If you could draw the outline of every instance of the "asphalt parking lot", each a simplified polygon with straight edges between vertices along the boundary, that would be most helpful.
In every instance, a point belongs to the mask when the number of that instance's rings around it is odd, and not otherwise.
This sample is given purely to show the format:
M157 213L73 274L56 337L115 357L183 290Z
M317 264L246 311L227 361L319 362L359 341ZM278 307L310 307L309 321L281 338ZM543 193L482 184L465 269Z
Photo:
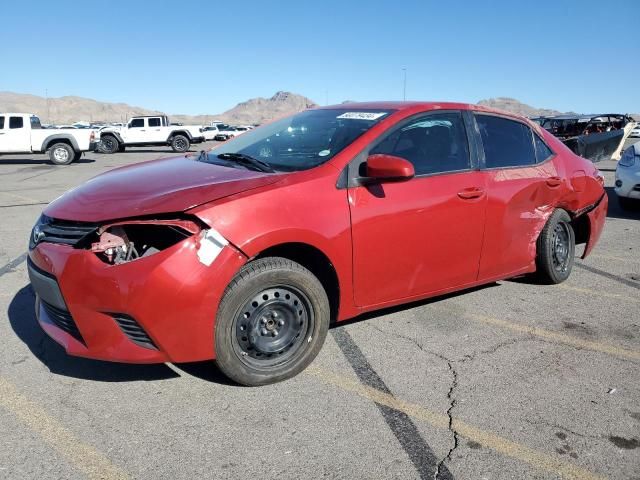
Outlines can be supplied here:
M42 208L69 188L113 167L173 155L168 148L145 148L112 155L86 154L82 161L64 168L48 165L44 156L0 158L0 339L0 479L133 478L189 479L194 478L327 478L556 479L640 479L640 211L624 212L618 206L612 189L616 162L601 162L611 202L606 226L598 247L585 261L578 259L570 280L559 286L544 286L513 280L367 316L333 328L320 355L308 370L290 381L262 388L243 388L228 383L212 362L175 365L124 365L69 357L37 326L25 266L28 235Z

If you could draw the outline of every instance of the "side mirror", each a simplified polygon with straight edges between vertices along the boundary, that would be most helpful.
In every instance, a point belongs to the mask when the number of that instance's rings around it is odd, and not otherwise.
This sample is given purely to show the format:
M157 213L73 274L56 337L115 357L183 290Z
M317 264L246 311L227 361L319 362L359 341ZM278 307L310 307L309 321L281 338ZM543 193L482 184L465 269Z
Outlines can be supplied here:
M415 171L412 163L403 158L395 156L383 154L375 154L368 156L366 163L366 170L368 178L380 181L405 181L415 177Z

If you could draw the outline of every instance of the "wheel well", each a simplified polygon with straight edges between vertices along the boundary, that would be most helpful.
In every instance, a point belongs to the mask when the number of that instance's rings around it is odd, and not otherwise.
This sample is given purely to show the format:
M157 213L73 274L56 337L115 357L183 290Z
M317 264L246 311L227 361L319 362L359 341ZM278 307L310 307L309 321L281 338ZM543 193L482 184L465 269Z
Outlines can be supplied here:
M287 243L268 248L257 255L254 259L269 257L281 257L286 258L300 264L309 270L316 276L323 286L328 297L331 310L331 321L333 322L337 317L339 305L339 283L337 274L333 265L329 259L323 252L316 248L307 244L299 243Z
M63 138L59 138L57 139L53 139L48 142L46 146L45 150L49 150L53 145L59 143L63 143L69 145L75 152L75 150L72 144L68 139Z
M172 131L168 139L170 141L177 135L182 135L186 137L186 138L190 140L191 138L191 137L188 132L184 131L174 131L173 133Z
M571 224L575 234L575 243L578 244L587 243L590 233L590 226L587 214L583 214L579 216L572 219Z

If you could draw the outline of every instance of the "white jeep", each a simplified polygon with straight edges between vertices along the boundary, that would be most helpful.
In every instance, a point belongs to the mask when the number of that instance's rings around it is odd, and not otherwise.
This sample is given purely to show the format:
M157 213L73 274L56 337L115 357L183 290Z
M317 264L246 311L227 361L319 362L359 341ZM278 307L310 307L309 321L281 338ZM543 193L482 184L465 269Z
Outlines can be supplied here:
M66 165L79 160L83 152L96 150L100 134L93 130L69 128L57 129L43 129L40 120L36 115L28 113L0 113L0 154L21 154L48 153L50 161L57 165Z
M158 116L140 116L131 118L125 126L119 127L107 127L101 130L101 140L99 149L103 153L111 154L120 151L124 151L127 146L159 146L168 145L176 152L186 152L192 144L204 142L204 138L201 126L189 125L171 125L167 116L160 115Z

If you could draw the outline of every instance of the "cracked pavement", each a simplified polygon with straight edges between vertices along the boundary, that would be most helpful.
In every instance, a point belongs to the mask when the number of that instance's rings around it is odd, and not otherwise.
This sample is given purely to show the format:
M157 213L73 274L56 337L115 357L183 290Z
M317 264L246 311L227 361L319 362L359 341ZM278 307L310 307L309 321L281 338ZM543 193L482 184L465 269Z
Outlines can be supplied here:
M310 371L282 384L252 389L229 385L211 362L177 365L124 365L68 357L37 325L23 260L29 231L44 204L81 182L114 166L172 155L165 149L133 150L111 156L88 154L84 162L64 168L39 164L40 158L0 160L0 209L2 213L0 257L0 417L0 479L92 478L78 465L92 460L61 454L46 433L24 419L32 410L2 396L4 381L66 429L66 438L97 452L96 465L110 463L129 478L191 479L196 478L413 478L475 480L585 478L635 479L640 471L640 319L638 290L640 274L640 212L622 212L612 196L605 230L597 248L563 286L545 286L512 280L372 314L336 327ZM613 184L614 162L601 162L608 188Z

